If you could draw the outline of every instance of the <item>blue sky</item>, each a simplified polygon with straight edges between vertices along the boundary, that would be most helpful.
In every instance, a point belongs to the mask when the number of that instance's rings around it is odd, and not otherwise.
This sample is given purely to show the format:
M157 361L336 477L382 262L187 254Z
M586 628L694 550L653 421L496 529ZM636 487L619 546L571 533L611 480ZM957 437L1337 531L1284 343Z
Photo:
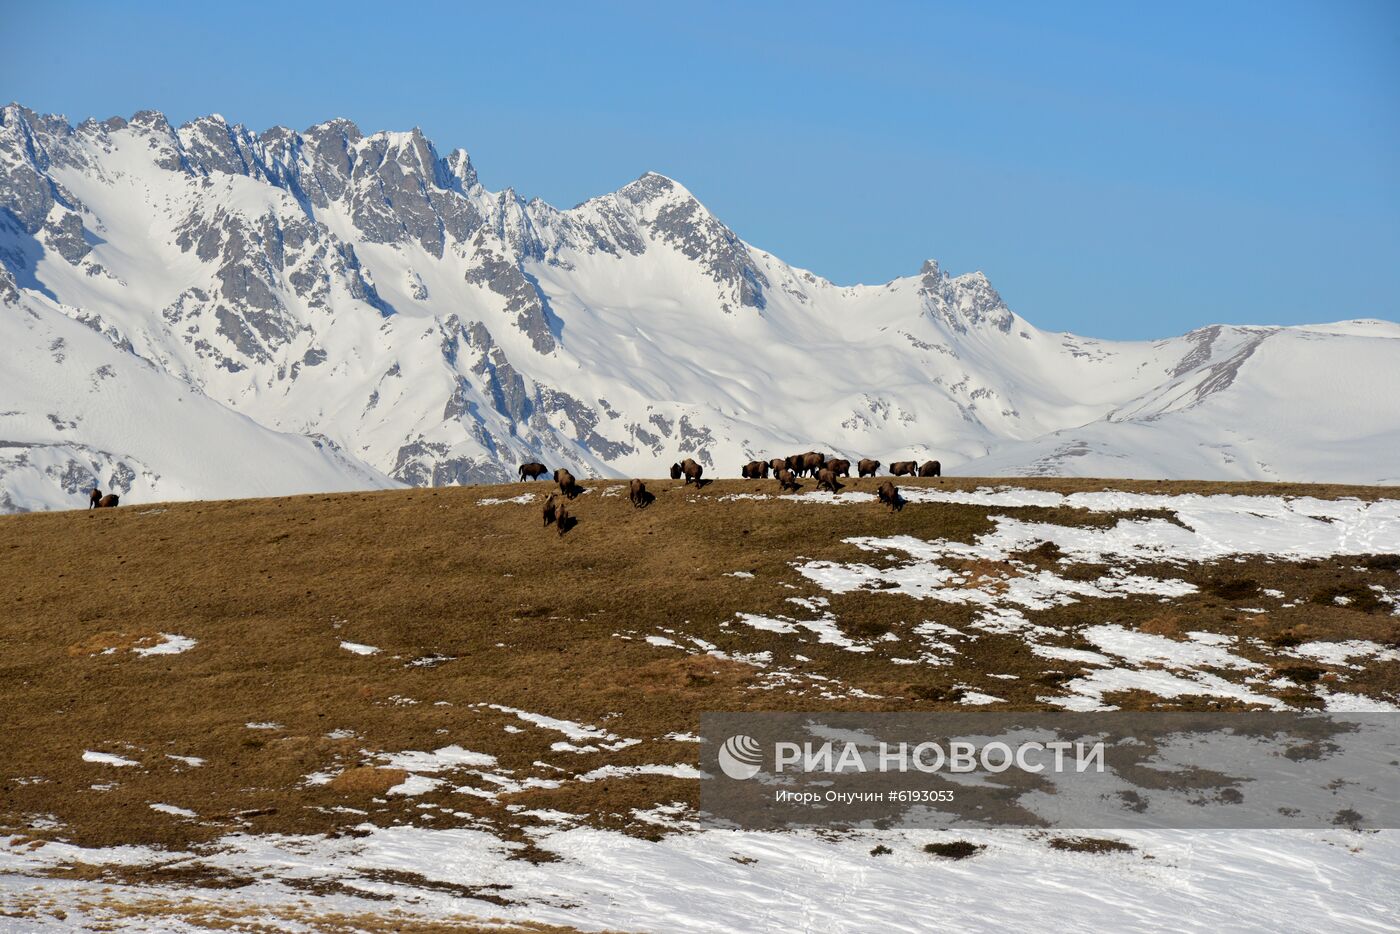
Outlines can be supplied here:
M983 269L1014 309L1042 327L1120 338L1160 337L1208 323L1293 323L1355 317L1400 318L1400 2L1069 3L513 4L266 3L0 2L6 42L0 61L0 97L75 119L160 108L177 122L214 111L256 129L348 116L367 130L421 126L442 150L467 147L484 183L569 206L653 169L679 179L747 241L841 283L878 282L915 272L927 256L954 272Z

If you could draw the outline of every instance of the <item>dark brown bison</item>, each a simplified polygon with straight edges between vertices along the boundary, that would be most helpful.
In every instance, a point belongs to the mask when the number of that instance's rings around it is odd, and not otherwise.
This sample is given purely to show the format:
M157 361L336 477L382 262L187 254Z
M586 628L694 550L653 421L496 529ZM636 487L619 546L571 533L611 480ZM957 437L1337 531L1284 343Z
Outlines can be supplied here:
M560 505L556 494L551 493L546 499L544 504L542 513L543 519L543 525L546 527L556 522Z
M833 475L849 478L850 461L845 459L832 459L827 461L826 467L832 471Z
M534 480L548 473L548 469L543 464L536 462L530 462L521 465L519 469L519 477L522 482L527 479Z
M98 508L108 508L117 507L119 503L119 495L110 493L101 497L97 504Z
M894 476L916 476L919 467L915 461L903 461L901 462L892 462L889 466L890 473Z
M930 460L919 466L918 476L923 477L937 477L941 476L941 463L937 460Z
M879 502L886 504L892 511L901 511L905 503L897 488L891 480L886 480L877 489Z
M683 475L682 466L678 463L673 463L670 469L670 477L674 480L680 479Z
M799 476L803 476L809 473L815 475L816 471L825 465L825 456L817 452L811 451L791 456L785 459L785 466Z
M99 488L93 488L90 492L89 509L98 507L103 495Z
M559 468L554 473L554 479L558 483L560 490L567 498L572 499L582 492L583 488L577 484L576 480L572 474L565 468Z
M794 491L798 490L802 487L797 481L796 474L793 470L786 468L775 474L780 486L780 491Z
M766 461L754 460L745 465L742 469L742 477L745 479L767 479L769 470L769 465Z
M566 504L560 504L557 511L556 520L556 527L558 535L561 537L565 534L577 524L578 520L572 516L568 509Z
M703 466L691 458L687 458L678 465L682 474L685 478L685 484L696 483L698 486L703 474ZM675 477L674 468L673 469L673 478Z
M767 463L773 475L776 476L778 472L787 468L786 459L782 458L773 458Z
M881 461L867 458L861 459L858 463L858 477L872 476L876 476L881 465Z
M644 508L652 503L655 499L655 495L650 493L646 488L645 484L639 479L632 479L629 488L629 498L635 508Z
M838 481L835 473L828 467L824 467L817 472L817 485L818 489L826 489L835 494L839 493L842 486Z

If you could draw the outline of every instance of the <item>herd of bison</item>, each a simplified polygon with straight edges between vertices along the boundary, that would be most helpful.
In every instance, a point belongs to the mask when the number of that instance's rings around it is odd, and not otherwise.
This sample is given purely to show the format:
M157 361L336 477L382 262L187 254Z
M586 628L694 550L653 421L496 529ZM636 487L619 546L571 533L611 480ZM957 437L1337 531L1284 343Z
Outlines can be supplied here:
M817 478L817 488L837 494L843 487L838 478L850 478L850 460L838 458L829 459L821 452L807 452L787 457L752 461L740 468L743 479L768 479L770 475L778 481L780 493L801 489L797 477L808 476ZM583 489L569 470L560 467L551 474L560 491L548 496L543 508L544 527L554 525L561 537L578 523L567 506ZM911 460L890 463L889 470L891 476L941 477L941 463L931 459L921 465ZM673 480L684 479L686 484L704 485L703 466L690 457L671 466L670 475ZM887 479L876 488L879 501L894 511L902 510L904 502L893 482ZM631 479L628 498L636 508L644 508L656 500L640 479ZM520 465L519 480L534 480L549 474L548 467L536 461ZM857 464L857 479L876 476L882 464L879 460L861 459Z
M802 487L797 478L807 476L816 477L817 487L837 494L843 487L838 478L850 478L850 460L838 458L828 459L822 452L810 452L766 461L754 460L740 468L743 479L776 479L781 492L796 491ZM554 525L561 537L578 523L567 506L583 489L569 470L562 468L553 471L552 477L559 487L559 493L550 493L543 508L544 526ZM921 465L911 460L890 463L888 468L891 476L941 477L941 463L931 459ZM670 475L673 480L684 478L686 484L704 485L703 466L690 457L671 466ZM892 481L886 480L877 489L879 501L895 511L902 509L904 501ZM632 479L630 483L630 501L638 508L644 508L656 500L640 479ZM104 494L95 487L90 492L89 509L117 507L119 500L116 494ZM520 465L519 476L522 481L537 479L549 473L545 465L533 462ZM882 463L872 459L861 459L857 465L857 479L877 475Z

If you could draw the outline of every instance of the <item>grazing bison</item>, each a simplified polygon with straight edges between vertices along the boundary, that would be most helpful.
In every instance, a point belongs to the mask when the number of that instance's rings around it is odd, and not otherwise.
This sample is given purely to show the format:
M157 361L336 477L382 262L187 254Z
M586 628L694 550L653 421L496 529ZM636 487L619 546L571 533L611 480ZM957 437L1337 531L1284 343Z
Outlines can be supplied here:
M876 476L881 465L881 461L867 458L861 459L858 463L858 477Z
M742 475L744 479L767 479L769 470L769 465L766 461L755 460L750 462L742 468Z
M919 467L915 461L903 461L901 462L894 462L889 465L890 475L897 476L916 476Z
M886 480L877 489L879 502L886 504L892 511L901 511L905 502L894 483L890 480Z
M792 470L800 476L810 473L815 476L816 471L825 465L826 459L824 454L812 450L786 458L785 461L786 467Z
M779 472L787 467L786 459L782 458L773 458L767 463L773 475L776 476Z
M110 493L101 497L97 504L97 508L108 508L117 507L119 503L119 495Z
M685 484L696 483L698 486L703 474L703 466L691 458L687 458L678 465L682 475L685 477ZM674 467L673 466L673 480L676 476Z
M826 467L832 471L833 475L849 478L850 461L845 459L832 459L827 461Z
M560 490L567 498L572 499L578 495L583 491L582 487L578 485L573 475L565 468L559 468L554 473L554 479L558 483Z
M543 506L543 525L546 527L556 522L560 505L556 494L550 493Z
M90 492L90 509L98 507L103 494L101 492L99 488L93 488Z
M835 494L839 493L842 486L837 480L836 474L828 467L824 467L817 474L817 485L818 489L826 489Z
M639 479L632 479L630 483L629 492L629 498L635 508L644 508L649 505L654 501L655 495L650 493L646 488L645 484Z
M775 474L780 486L780 491L796 491L802 487L797 481L797 475L793 470L786 468Z
M519 469L519 477L522 482L527 479L534 480L548 473L548 469L543 464L536 462L530 462L521 465Z
M920 466L918 473L919 477L937 477L941 476L941 463L937 460L929 460Z

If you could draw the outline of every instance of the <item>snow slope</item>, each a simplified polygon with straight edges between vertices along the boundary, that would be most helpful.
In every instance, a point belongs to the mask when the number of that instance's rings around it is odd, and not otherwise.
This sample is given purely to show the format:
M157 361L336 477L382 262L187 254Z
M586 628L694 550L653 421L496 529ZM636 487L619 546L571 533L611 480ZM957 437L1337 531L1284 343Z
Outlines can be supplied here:
M314 911L366 919L393 907L395 920L442 924L482 922L484 918L564 925L581 930L696 932L779 930L849 932L1064 930L1235 932L1390 931L1400 902L1391 880L1400 863L1400 836L1394 831L1136 831L1111 834L1135 850L1106 856L1050 851L1044 835L1019 831L887 831L879 834L751 833L712 830L650 842L611 832L576 827L543 834L534 843L558 859L542 863L508 857L511 847L480 831L366 827L358 839L229 836L201 863L256 876L257 883L242 888L180 891L43 877L42 870L69 860L90 865L189 862L203 854L156 852L131 846L94 851L53 843L34 853L15 846L0 849L0 892L18 909L39 908L26 916L26 930L70 930L118 921L124 931L201 931L211 926L182 922L179 903L193 920L222 908L245 924L256 918L282 930L315 931L306 914L281 915L277 909L307 907L306 882L322 883ZM921 851L926 844L965 841L986 848L967 862L940 860ZM510 896L502 906L453 893L468 888ZM391 873L436 883L440 889L396 883ZM159 920L145 920L128 903L159 913Z
M503 480L526 458L598 475L652 475L687 454L726 476L751 457L815 449L889 460L935 456L957 472L1400 482L1391 452L1400 449L1400 325L1362 320L1308 328L1209 327L1169 341L1116 343L1040 331L1009 310L982 273L951 276L930 260L918 274L876 286L840 287L744 243L678 183L654 173L568 210L482 187L464 150L441 157L421 132L363 134L346 120L256 134L211 115L174 129L159 112L78 124L11 105L0 111L0 313L10 330L27 317L56 332L63 317L88 326L131 366L159 376L132 392L88 390L84 372L25 388L29 366L46 366L32 339L7 350L0 380L10 414L0 417L0 508L52 508L76 503L72 490L92 482L111 488L116 461L144 478L135 495L165 498L404 483L421 485ZM237 462L174 429L178 408L202 398L210 435L243 441ZM143 421L160 436L120 438L99 427ZM310 453L281 467L284 444ZM73 423L57 446L51 416Z
M200 393L197 389L117 347L103 336L40 302L0 314L0 372L8 377L0 410L0 510L60 509L83 505L94 482L132 502L212 496L249 497L336 490L387 488L397 485L391 479L339 451L330 441L272 430Z

